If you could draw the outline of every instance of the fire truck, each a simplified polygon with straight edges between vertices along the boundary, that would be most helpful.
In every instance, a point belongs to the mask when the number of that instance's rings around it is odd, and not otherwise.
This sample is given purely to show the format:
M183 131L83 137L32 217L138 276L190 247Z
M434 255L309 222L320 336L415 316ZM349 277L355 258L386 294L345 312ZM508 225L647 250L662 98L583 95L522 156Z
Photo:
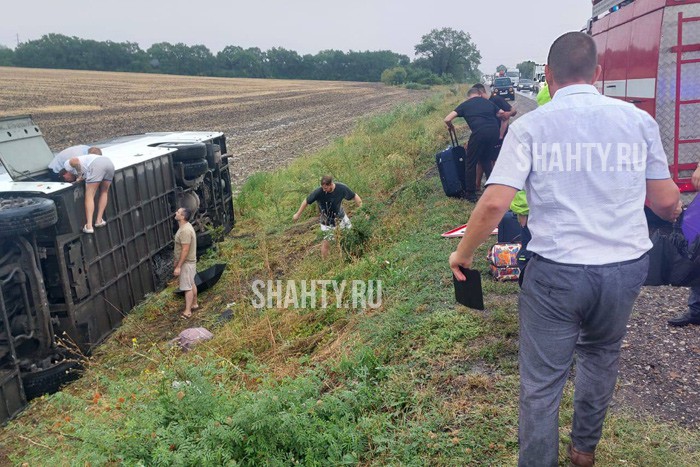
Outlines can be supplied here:
M630 102L651 114L658 123L672 178L687 200L694 190L690 178L700 159L700 0L593 0L593 14L587 25L587 31L595 40L598 51L598 61L604 71L596 86L602 94Z

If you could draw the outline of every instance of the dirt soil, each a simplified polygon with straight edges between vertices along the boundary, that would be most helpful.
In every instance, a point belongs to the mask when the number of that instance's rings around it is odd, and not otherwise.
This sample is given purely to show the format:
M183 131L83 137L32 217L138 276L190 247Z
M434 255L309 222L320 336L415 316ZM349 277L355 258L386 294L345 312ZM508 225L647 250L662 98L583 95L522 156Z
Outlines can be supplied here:
M372 83L217 78L104 72L31 69L0 67L0 118L12 115L32 114L54 153L74 144L88 144L120 135L148 132L188 130L219 130L227 135L228 153L234 155L231 172L237 189L246 177L257 171L277 169L299 156L324 146L333 139L347 134L358 120L367 116L387 111L400 102L416 102L425 98L430 92L409 90Z

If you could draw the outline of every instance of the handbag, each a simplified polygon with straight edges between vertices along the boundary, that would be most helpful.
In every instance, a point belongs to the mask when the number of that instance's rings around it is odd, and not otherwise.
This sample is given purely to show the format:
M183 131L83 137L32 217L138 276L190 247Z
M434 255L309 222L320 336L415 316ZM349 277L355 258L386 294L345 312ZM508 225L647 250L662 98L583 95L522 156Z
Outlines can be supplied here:
M487 258L490 263L490 271L493 278L499 281L518 281L521 271L518 262L518 257L521 247L521 243L496 243L489 251Z
M668 285L681 287L689 287L700 286L700 235L690 244L685 236L681 227L684 215L678 221L674 223L670 232L659 229L654 231L650 237L654 247L648 252L649 258L649 271L644 285L651 286Z

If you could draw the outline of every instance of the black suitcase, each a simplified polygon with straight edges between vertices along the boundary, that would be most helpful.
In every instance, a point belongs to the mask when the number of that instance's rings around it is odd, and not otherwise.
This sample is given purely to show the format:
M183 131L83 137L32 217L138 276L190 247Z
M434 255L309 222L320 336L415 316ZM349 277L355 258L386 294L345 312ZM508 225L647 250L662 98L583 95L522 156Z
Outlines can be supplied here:
M454 129L450 128L449 130L452 146L439 153L435 157L437 167L445 194L449 197L454 197L463 198L465 195L466 181L466 151L464 147L459 145Z
M518 221L517 215L511 211L507 211L498 226L498 243L508 243L521 242L521 235L522 229Z

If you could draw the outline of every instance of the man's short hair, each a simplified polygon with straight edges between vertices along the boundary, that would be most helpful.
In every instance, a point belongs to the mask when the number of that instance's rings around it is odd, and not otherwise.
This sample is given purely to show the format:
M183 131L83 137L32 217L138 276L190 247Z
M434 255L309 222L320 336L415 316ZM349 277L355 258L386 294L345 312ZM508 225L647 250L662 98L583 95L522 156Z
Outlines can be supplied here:
M473 88L479 89L481 92L485 92L486 90L485 86L481 83L477 83L475 84L474 84Z
M88 150L88 154L98 155L102 155L102 152L100 148L98 147L90 147Z
M62 169L61 168L57 174L57 177L58 181L65 181L64 176L67 172L67 170L63 168Z
M583 80L587 81L593 79L597 64L597 47L592 37L584 33L578 32L569 32L559 37L551 46L548 57L548 66L552 73L554 81L561 85Z
M481 90L474 86L468 90L467 94L468 98L470 96L480 96L482 92L481 91Z
M182 215L185 220L189 222L191 218L192 214L192 211L189 209L185 207L181 207L180 209L182 210Z
M329 175L328 175L321 177L321 185L326 186L328 186L332 184L333 182L333 177Z

